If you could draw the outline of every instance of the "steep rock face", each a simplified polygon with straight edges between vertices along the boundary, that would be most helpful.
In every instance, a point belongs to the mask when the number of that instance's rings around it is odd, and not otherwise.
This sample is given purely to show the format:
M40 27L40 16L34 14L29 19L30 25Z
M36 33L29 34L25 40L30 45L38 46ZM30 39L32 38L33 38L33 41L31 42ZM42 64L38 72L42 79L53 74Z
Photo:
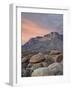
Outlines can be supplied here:
M22 49L23 53L25 51L40 52L41 52L53 50L57 50L62 51L63 49L63 35L61 35L57 32L52 32L49 34L45 35L42 37L31 38L28 42L23 45L22 44Z

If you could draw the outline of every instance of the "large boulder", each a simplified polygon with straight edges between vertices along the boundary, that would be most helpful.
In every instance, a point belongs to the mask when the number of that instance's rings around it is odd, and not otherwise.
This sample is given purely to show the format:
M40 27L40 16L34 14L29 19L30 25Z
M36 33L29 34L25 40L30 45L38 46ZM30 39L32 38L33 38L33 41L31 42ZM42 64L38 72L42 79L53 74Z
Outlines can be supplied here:
M45 59L43 54L41 53L37 53L39 54L33 55L30 59L30 63L37 63L43 61Z
M43 68L39 68L35 70L34 70L31 76L48 76L48 67L41 67Z
M63 73L63 65L59 63L54 63L48 66L48 75L62 75Z

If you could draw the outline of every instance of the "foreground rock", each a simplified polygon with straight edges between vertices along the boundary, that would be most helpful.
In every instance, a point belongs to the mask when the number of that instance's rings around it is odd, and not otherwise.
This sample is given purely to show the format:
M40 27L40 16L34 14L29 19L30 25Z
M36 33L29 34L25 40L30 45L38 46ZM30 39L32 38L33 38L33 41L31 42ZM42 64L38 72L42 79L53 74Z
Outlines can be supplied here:
M48 75L62 75L63 73L63 65L59 63L54 63L48 66Z
M37 53L39 54L33 55L30 59L30 63L37 63L43 61L45 59L43 54L41 53Z
M41 67L43 68L39 68L35 70L34 71L32 74L32 76L48 76L48 67Z
M21 71L22 74L22 77L26 77L37 76L44 76L59 75L63 75L63 53L61 51L57 50L52 50L48 52L41 52L43 53L39 52L32 53L26 54L26 55L22 57L21 62L22 73Z
M58 63L54 63L50 65L47 67L45 67L39 68L33 71L32 76L44 76L57 75L62 75L63 73L63 68L62 64Z

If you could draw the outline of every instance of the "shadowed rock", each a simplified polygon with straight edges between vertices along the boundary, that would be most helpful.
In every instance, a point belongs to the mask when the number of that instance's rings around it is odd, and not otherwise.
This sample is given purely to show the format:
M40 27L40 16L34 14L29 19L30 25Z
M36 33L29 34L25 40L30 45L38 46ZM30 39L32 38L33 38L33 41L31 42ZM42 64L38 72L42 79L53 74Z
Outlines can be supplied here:
M61 53L61 51L57 50L51 50L49 54L52 55L57 55Z
M56 62L61 62L63 59L63 54L59 54L57 57Z
M45 62L49 65L55 62L53 56L49 55L45 55Z
M30 77L31 76L32 70L29 68L25 68L27 69L22 69L22 74L21 72L22 77Z

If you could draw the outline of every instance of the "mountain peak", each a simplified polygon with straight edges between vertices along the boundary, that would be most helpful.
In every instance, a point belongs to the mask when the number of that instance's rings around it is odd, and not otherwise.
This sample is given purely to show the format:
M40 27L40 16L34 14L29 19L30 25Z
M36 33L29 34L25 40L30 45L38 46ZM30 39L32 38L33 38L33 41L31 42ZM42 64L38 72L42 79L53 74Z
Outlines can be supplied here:
M59 33L57 32L52 32L43 36L45 37L52 38L59 37Z
M59 33L57 32L52 32L49 34L54 35L59 35Z

